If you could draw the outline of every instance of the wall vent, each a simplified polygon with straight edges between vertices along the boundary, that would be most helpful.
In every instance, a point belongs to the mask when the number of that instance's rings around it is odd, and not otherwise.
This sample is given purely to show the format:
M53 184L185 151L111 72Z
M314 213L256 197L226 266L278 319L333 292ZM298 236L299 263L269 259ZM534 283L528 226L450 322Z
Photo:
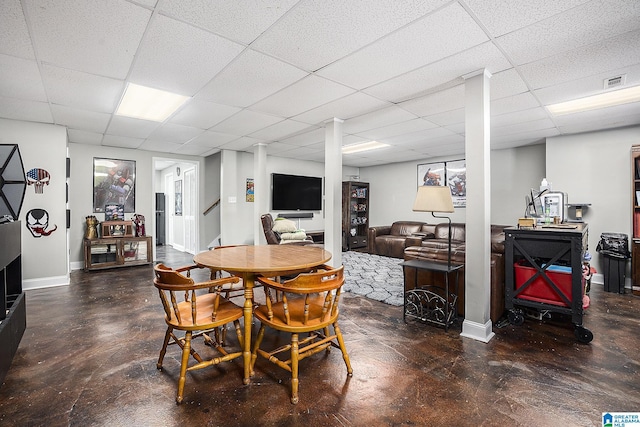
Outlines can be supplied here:
M622 86L625 84L626 77L626 73L622 75L616 76L605 79L604 80L604 90L611 89Z

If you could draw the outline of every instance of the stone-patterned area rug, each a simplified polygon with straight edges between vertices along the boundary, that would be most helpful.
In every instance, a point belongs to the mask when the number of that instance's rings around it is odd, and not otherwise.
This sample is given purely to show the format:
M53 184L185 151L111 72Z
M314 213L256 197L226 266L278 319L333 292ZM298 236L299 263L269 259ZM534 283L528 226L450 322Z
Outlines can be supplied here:
M404 260L359 252L349 251L342 253L342 261L344 266L345 282L343 290L392 305L403 306L403 270L400 263Z

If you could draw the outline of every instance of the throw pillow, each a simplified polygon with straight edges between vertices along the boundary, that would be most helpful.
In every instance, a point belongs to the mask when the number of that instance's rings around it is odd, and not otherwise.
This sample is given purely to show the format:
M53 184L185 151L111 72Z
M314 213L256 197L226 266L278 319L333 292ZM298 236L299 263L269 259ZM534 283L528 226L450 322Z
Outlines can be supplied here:
M305 240L306 238L306 234L304 231L300 230L299 231L282 233L280 237L282 238L280 239L284 241L293 240Z
M277 218L274 223L272 230L276 232L281 233L295 232L297 229L296 223L294 221L284 218Z

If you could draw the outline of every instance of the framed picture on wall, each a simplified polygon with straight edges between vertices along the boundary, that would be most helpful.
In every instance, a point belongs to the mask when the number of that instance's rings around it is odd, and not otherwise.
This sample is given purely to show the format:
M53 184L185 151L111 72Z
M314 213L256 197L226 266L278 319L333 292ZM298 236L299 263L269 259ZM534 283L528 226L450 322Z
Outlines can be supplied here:
M178 216L182 216L182 180L178 180L176 181L175 182L175 191L174 195L175 209L175 215Z
M135 185L136 181L135 174L136 166L135 161L100 158L93 158L93 212L99 213L104 211L106 205L115 204L124 206L124 213L135 213Z
M417 186L430 185L441 186L445 185L445 162L437 162L435 163L419 164L417 167Z
M450 188L454 207L466 207L466 164L465 160L454 161L446 162L446 176L447 184Z

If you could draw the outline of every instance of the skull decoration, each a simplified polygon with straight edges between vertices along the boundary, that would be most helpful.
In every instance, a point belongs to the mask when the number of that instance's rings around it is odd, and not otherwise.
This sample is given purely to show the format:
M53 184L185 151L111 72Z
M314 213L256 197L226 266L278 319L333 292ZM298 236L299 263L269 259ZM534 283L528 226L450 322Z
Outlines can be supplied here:
M49 225L49 216L48 212L43 209L35 208L27 212L26 219L27 223L26 225L29 230L33 236L37 238L44 236L48 236L58 228L56 224L52 230L46 231Z
M42 194L45 185L49 185L50 181L50 176L49 172L43 169L37 168L33 168L26 173L27 183L29 185L33 185L35 188L35 194Z

